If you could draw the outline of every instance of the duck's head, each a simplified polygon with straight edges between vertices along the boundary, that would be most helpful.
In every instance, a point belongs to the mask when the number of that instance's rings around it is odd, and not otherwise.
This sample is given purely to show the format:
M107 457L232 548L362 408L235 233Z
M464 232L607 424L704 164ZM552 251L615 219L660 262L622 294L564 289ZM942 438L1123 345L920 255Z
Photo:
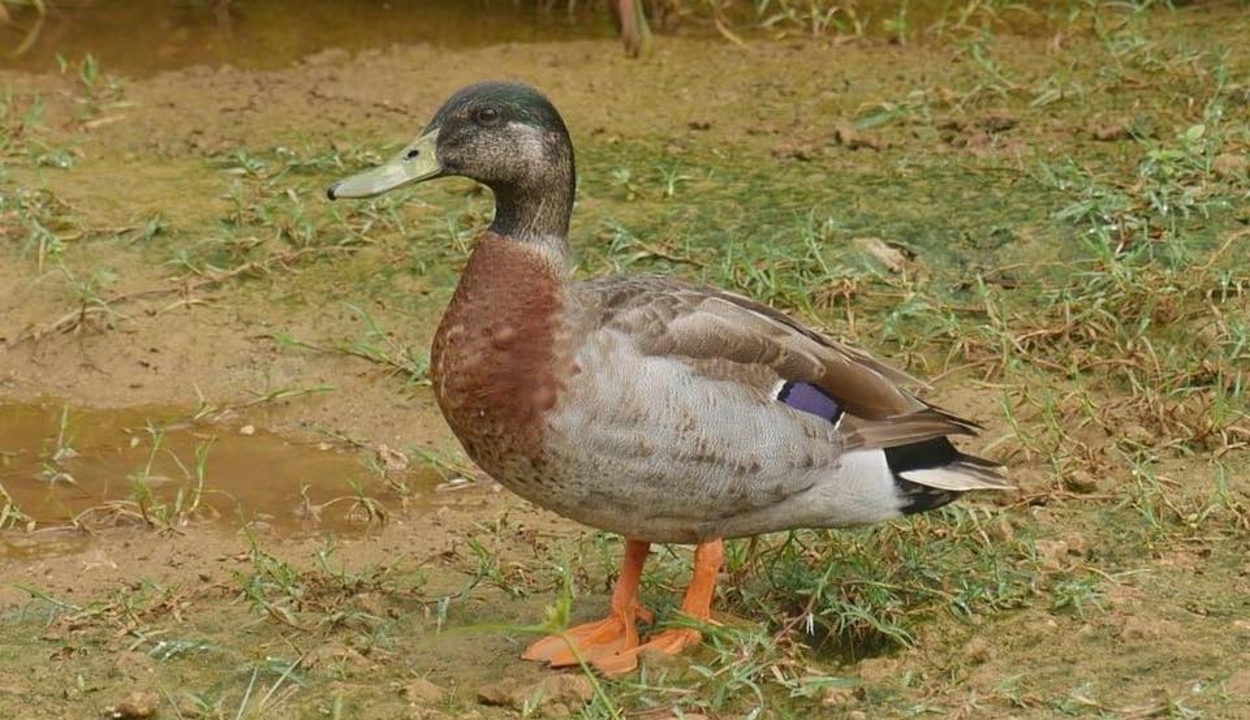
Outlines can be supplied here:
M460 176L473 179L493 189L497 208L491 229L498 234L520 240L567 236L575 180L572 144L566 126L551 102L533 87L517 83L489 82L469 86L455 93L441 107L416 139L383 165L336 182L326 192L330 199L371 197L408 184L446 176Z

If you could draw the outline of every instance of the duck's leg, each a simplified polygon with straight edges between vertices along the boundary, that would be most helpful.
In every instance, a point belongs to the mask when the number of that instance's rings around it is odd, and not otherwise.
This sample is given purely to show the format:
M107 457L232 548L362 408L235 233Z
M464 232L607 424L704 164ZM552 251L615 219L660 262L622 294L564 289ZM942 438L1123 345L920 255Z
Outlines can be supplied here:
M620 575L613 589L609 616L603 620L572 627L559 634L547 636L530 645L521 657L526 660L545 661L556 667L576 665L582 660L593 663L601 658L613 656L639 646L639 640L635 623L638 617L650 622L650 614L638 604L637 593L642 569L649 551L649 542L627 539Z
M706 622L710 620L710 607L716 579L723 562L723 541L719 539L698 544L695 550L692 578L681 603L681 613L696 620ZM675 654L701 641L700 631L687 628L664 630L652 636L647 642L610 656L596 657L592 663L594 667L605 675L618 675L629 671L636 667L638 654L649 649L669 654Z

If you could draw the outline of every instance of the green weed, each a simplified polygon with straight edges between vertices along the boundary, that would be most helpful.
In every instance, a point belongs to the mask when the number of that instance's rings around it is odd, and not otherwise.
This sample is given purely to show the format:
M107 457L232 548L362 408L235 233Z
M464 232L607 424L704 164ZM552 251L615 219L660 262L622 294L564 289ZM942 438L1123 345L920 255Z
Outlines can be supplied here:
M364 326L364 332L359 338L327 347L317 343L298 339L284 333L273 333L272 338L279 346L298 348L320 352L335 352L369 361L387 368L390 373L398 374L414 385L428 385L429 361L428 353L397 342L392 333L382 329L369 312L353 304L344 302L343 306Z
M716 602L722 624L699 628L707 642L689 657L651 664L622 680L596 680L584 718L903 716L1188 716L1219 713L1233 702L1199 690L1227 679L1194 658L1168 658L1192 689L1145 687L1163 675L1142 667L1072 668L1095 678L1085 685L1014 669L1076 637L1110 666L1124 658L1125 637L1106 640L1138 600L1157 604L1170 591L1202 596L1177 608L1238 618L1220 576L1242 567L1238 546L1250 531L1242 467L1250 434L1246 391L1250 366L1250 267L1245 259L1246 143L1244 59L1184 23L1158 24L1174 10L1153 4L958 2L931 13L925 2L833 3L772 0L698 5L726 31L761 25L768 35L872 35L953 61L864 88L761 82L795 94L783 107L759 100L759 128L716 120L697 141L641 132L621 142L579 141L578 275L652 271L739 290L911 369L937 386L936 403L953 398L987 425L986 437L960 446L1005 461L1021 493L997 506L967 503L870 529L795 533L730 543ZM329 205L319 201L326 181L385 156L308 139L241 148L207 159L227 199L218 226L186 230L155 216L119 232L100 230L49 191L13 187L14 177L77 163L76 136L43 127L43 100L10 92L0 102L0 234L13 255L66 287L70 314L42 329L106 329L137 313L115 279L75 265L82 238L108 238L175 273L161 289L187 296L261 280L281 294L343 297L356 329L312 343L268 324L263 331L284 350L359 357L396 377L380 381L419 394L429 372L423 343L396 330L441 308L475 233L490 217L490 195L468 183L428 186L367 202ZM33 594L31 614L134 646L163 663L226 656L226 678L169 696L179 715L224 718L309 713L349 718L354 709L343 666L319 670L306 663L305 647L339 642L389 662L423 636L407 619L423 616L436 631L499 632L486 615L538 596L551 600L545 630L567 625L574 599L602 606L620 543L602 534L551 534L504 518L480 520L453 551L429 561L457 578L457 588L430 590L401 564L349 569L327 548L297 562L252 537L228 590L257 621L225 632L161 634L160 613L184 609L186 594L148 582L104 599ZM212 482L209 445L176 462L165 456L159 428L136 435L150 453L117 517L161 532L203 516ZM656 552L644 576L644 598L662 626L683 623L673 610L690 571L683 550ZM373 493L379 482L404 497L416 491L381 459L328 503L375 524L387 511ZM97 65L70 66L74 109L105 119L115 98ZM406 455L455 486L477 473L456 451L405 449ZM325 390L287 387L225 405L202 400L193 416L208 423L234 410ZM386 690L430 666L377 661L369 682ZM875 139L856 151L828 138L835 116ZM1112 677L1157 695L1129 707L1102 684ZM0 527L31 523L0 487ZM223 651L220 638L242 633L264 650ZM66 416L46 452L73 445L72 418ZM969 635L992 644L980 661L959 649ZM331 433L350 446L383 450L351 429ZM1186 640L1203 644L1206 622L1183 626ZM1183 654L1188 644L1166 634L1155 644ZM1041 27L1045 38L1004 36Z
M57 428L57 434L51 449L45 449L41 462L40 478L50 484L64 483L71 485L77 484L73 476L68 470L68 463L80 454L72 446L73 434L70 421L70 414L68 405L63 405L58 415Z
M101 113L121 106L124 92L122 80L116 76L102 71L97 57L88 52L76 66L58 53L57 60L61 74L73 74L79 85L81 96L78 100L79 104L79 119L89 126L91 120Z
M9 492L0 483L0 530L12 528L22 528L28 531L33 529L36 522L19 507Z
M379 565L351 571L344 567L334 568L330 562L336 546L330 538L315 555L312 567L298 567L267 552L260 547L251 531L246 533L249 569L234 573L242 597L254 610L286 627L303 632L325 632L343 626L357 634L357 641L370 646L388 642L392 619L378 614L373 597L394 597L402 589L408 593L424 581L420 573L401 573L392 565Z
M74 220L72 210L49 191L16 188L11 190L0 188L0 212L12 222L0 223L0 237L19 241L21 255L34 256L37 273L42 274L47 265L60 263L67 245L83 235Z

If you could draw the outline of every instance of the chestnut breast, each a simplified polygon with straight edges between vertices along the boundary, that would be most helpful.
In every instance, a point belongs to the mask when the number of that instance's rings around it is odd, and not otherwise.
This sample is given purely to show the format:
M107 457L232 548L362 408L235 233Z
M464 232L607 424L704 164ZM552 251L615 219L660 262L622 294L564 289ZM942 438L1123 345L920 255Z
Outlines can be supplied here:
M562 302L561 279L540 251L487 232L479 238L436 333L431 353L431 375L434 395L448 423L474 461L501 482L524 481L542 461L543 416L555 406L568 354L559 352Z

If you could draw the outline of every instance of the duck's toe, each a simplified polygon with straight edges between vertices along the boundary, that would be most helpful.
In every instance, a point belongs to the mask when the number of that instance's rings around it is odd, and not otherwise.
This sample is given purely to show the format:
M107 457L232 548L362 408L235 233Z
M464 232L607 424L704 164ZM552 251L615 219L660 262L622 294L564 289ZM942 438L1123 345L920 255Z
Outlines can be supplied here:
M530 645L522 655L524 660L548 662L553 668L577 665L584 661L592 664L600 659L616 655L638 646L639 640L633 618L620 615L613 615L603 620L572 627L562 633L547 636Z
M701 635L699 631L687 628L671 629L658 633L634 649L635 654L651 651L656 651L668 654L676 654L701 643Z
M700 643L702 637L698 631L690 629L674 629L661 632L653 636L646 642L614 654L595 658L590 661L593 668L601 674L608 677L618 676L629 672L637 667L639 657L645 653L652 652L674 655Z

